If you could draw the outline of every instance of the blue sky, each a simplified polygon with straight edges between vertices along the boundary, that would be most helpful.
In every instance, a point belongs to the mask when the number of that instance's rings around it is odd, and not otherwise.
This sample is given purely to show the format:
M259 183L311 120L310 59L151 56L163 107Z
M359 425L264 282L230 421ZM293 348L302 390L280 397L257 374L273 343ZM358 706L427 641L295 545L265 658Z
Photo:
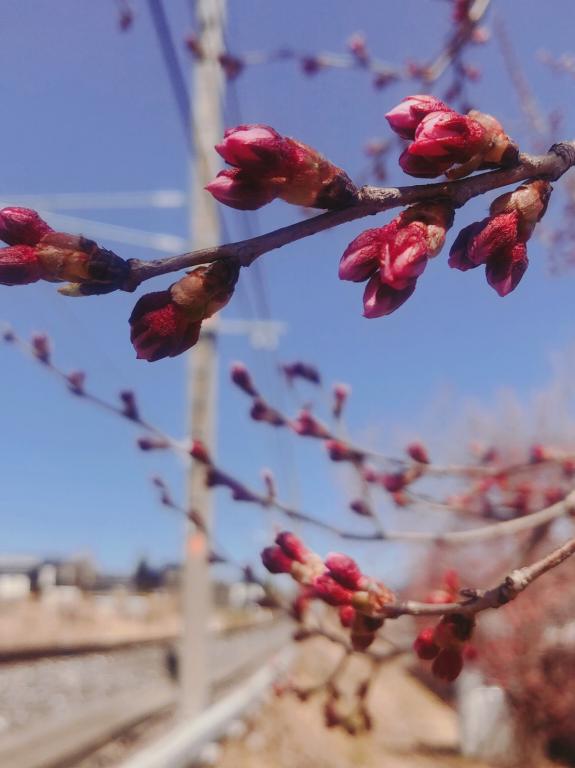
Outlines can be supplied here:
M285 248L260 260L272 316L289 324L276 357L252 350L243 337L221 338L218 450L222 465L257 483L260 466L276 467L282 494L321 515L343 518L342 484L322 459L320 447L296 443L248 421L245 399L226 384L230 361L244 359L273 398L280 396L274 370L277 360L303 359L319 364L327 381L346 380L353 386L349 425L387 450L399 450L398 436L420 435L433 441L437 426L457 417L463 402L473 397L488 406L502 387L514 390L526 400L549 379L551 354L568 348L575 338L572 307L573 273L551 278L545 250L536 239L529 246L531 265L517 292L502 300L487 285L481 270L464 274L447 269L445 253L429 266L412 299L392 317L368 321L361 317L361 287L337 280L337 264L346 244L367 225L358 221ZM3 4L0 14L0 84L3 112L0 199L10 201L11 195L62 192L105 192L187 188L189 164L177 114L144 1L133 3L136 20L129 33L120 34L113 2L21 0ZM57 383L13 349L2 348L0 515L3 523L2 550L50 553L91 552L106 568L125 569L142 553L158 562L180 556L182 526L158 507L148 478L161 472L177 494L183 491L183 469L171 456L140 454L134 446L134 429L70 397ZM78 300L61 298L48 283L2 290L0 315L24 335L39 329L53 337L57 360L66 368L84 368L95 391L112 398L121 388L136 388L145 415L172 434L182 436L185 422L185 359L149 364L135 361L126 323L135 297L122 294ZM401 3L336 0L277 2L266 0L230 0L228 37L232 51L293 47L300 51L341 50L351 33L363 30L375 55L393 63L411 58L428 59L440 46L448 23L449 5L441 0L405 0ZM331 71L304 78L292 62L249 68L235 85L243 122L264 122L319 149L354 176L364 164L362 146L368 138L389 135L383 114L414 87L401 83L377 93L361 71ZM496 4L543 111L561 106L565 139L575 121L572 80L550 73L535 57L541 47L558 54L570 50L573 9L567 0L556 1L554 15L536 0L522 0L520 29L515 0L502 0ZM483 79L469 91L475 105L497 116L526 149L530 140L518 102L495 43L472 49L468 60L482 68ZM221 538L241 555L255 552L270 530L257 510L234 506L218 491L218 526ZM186 210L71 210L90 219L187 237ZM243 236L242 216L251 217L255 233L295 221L300 212L278 202L256 214L225 214L233 238ZM254 293L252 276L244 275L244 288L226 311L227 317L249 317ZM190 27L186 0L169 0L171 28L178 43ZM492 196L486 196L460 210L454 230L484 216ZM102 242L125 257L155 258L155 250L115 244L111 239ZM557 192L545 221L558 222L563 206ZM389 183L408 183L391 159ZM385 570L393 559L373 554L368 559ZM167 277L146 287L154 291L170 283ZM321 549L336 545L312 537Z

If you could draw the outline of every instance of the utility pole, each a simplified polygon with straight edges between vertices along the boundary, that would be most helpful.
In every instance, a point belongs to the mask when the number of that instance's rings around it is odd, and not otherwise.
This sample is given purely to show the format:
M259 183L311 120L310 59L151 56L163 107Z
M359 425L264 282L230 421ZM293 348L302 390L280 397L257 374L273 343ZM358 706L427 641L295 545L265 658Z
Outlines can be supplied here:
M217 173L217 159L213 147L222 137L222 108L225 79L217 57L224 50L223 31L225 12L225 0L196 0L196 26L203 55L193 66L193 102L191 106L191 131L194 150L191 165L190 229L192 250L219 244L220 230L217 203L203 188ZM205 468L197 462L191 462L188 478L188 506L199 512L206 525L206 532L197 530L191 522L186 524L183 578L183 627L180 670L181 690L180 715L188 719L199 715L208 703L211 672L209 664L209 624L212 614L212 592L209 569L210 531L212 523L211 496L205 485ZM210 450L214 447L215 429L217 370L217 320L212 319L203 324L201 336L189 358L188 392L190 436L203 441Z

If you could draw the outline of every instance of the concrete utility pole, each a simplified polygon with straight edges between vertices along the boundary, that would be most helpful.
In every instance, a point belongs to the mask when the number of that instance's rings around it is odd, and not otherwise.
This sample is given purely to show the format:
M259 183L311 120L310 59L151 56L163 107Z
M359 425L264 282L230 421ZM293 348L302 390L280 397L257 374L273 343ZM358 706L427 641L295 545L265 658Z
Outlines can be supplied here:
M217 203L203 188L216 175L219 163L213 147L222 137L222 107L225 79L217 56L224 50L223 29L225 17L225 0L196 0L196 21L203 58L195 62L193 74L193 96L191 128L194 151L191 170L190 229L192 250L218 244L220 231ZM212 614L211 607L212 597L208 558L210 547L209 532L212 514L210 496L205 486L205 468L196 462L192 462L188 478L188 505L200 513L207 525L208 534L197 531L191 523L187 524L185 543L183 583L183 629L180 670L181 680L181 716L187 718L197 716L208 704L210 678L208 625ZM217 368L217 321L213 319L204 323L201 336L189 358L190 370L189 374L190 434L213 449L215 434Z

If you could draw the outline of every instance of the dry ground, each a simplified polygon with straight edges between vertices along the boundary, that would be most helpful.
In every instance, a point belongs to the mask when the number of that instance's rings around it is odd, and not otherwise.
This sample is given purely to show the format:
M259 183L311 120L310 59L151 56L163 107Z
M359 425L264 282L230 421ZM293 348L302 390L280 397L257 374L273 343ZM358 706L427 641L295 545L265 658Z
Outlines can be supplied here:
M410 675L404 661L395 661L382 668L373 684L369 697L370 710L373 716L373 732L352 738L340 730L328 729L324 727L320 695L304 703L289 695L272 697L259 714L246 738L225 745L217 768L487 768L486 764L464 759L457 754L458 739L455 713L451 708ZM294 676L300 682L311 684L325 677L340 652L325 641L317 640L306 648ZM366 662L358 658L348 670L348 682L358 680L366 671Z

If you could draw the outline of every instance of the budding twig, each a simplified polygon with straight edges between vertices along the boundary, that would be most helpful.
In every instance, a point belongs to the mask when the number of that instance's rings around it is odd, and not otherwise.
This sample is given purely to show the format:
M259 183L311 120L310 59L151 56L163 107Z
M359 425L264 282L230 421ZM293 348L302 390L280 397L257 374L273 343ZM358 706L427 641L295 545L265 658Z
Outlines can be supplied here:
M575 140L554 144L546 155L533 155L521 154L517 165L510 168L500 169L457 180L403 187L393 187L385 188L366 186L359 190L357 202L344 208L327 212L256 237L218 246L198 250L167 258L148 261L133 259L128 262L130 268L128 277L122 286L122 290L133 291L143 282L152 278L225 259L237 260L241 266L248 266L262 255L296 241L343 224L391 209L416 203L439 199L450 202L456 208L460 207L472 198L493 190L532 178L556 180L575 164Z

